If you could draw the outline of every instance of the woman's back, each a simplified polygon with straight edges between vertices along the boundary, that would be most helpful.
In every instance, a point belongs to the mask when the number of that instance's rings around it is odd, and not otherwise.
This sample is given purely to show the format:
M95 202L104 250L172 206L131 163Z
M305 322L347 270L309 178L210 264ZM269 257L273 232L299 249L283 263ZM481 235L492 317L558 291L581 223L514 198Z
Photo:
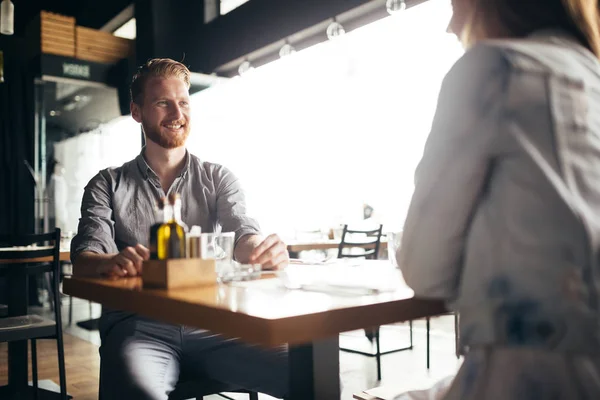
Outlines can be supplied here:
M511 345L530 345L585 352L598 347L598 285L600 281L597 251L600 247L600 65L592 54L572 40L552 33L543 33L526 39L483 43L482 46L494 46L508 62L505 88L501 98L504 103L490 154L492 164L467 236L457 306L461 310L463 342L468 345L499 343Z
M482 42L467 52L448 75L441 92L435 121L416 175L416 186L398 258L407 282L419 296L445 298L460 314L460 342L466 353L465 362L444 399L549 399L600 398L600 343L598 310L600 229L600 64L591 53L564 34L544 32L524 39ZM412 398L409 393L400 399Z
M397 257L407 282L419 296L444 298L460 313L460 332L465 360L444 400L565 399L600 399L600 350L598 303L600 284L600 106L600 14L597 0L547 0L543 2L494 0L452 0L453 16L449 27L469 50L448 74L442 88L435 118L416 177L415 191L405 224L401 249Z
M423 159L417 171L417 185L407 220L400 260L407 281L418 295L447 298L461 314L460 338L463 346L496 344L532 346L583 352L600 348L597 325L599 269L596 253L600 245L600 65L593 54L562 33L541 32L525 39L482 42L467 52L448 75L442 89L436 117Z

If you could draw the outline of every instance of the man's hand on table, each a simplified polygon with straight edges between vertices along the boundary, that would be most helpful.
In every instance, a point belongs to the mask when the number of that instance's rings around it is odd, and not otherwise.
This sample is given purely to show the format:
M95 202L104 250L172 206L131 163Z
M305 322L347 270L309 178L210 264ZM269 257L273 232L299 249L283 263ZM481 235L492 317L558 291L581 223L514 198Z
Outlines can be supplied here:
M249 259L250 263L254 263L261 264L264 269L283 269L289 264L289 256L286 244L281 240L277 234L272 234L267 237L256 247L251 251Z
M141 244L135 245L137 246L124 248L121 252L104 261L100 266L98 272L102 275L115 277L136 276L141 275L142 269L142 262L148 260L150 256L149 250Z

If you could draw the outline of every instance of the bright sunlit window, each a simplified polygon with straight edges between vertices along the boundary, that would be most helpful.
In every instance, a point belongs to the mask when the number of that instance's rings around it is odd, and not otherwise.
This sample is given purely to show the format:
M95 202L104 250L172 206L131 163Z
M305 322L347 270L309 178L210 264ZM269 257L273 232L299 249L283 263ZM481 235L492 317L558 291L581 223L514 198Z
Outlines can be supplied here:
M141 137L139 125L129 116L122 116L87 133L81 134L54 144L54 156L64 169L61 181L64 186L63 190L66 195L55 203L57 217L56 224L65 232L76 232L80 214L81 203L85 186L99 171L111 166L120 166L136 157L140 153L141 145Z
M234 9L249 1L250 0L220 0L220 15L224 15L228 13Z
M114 36L120 37L128 39L136 39L136 18L132 18L120 27L114 32L113 33Z
M442 79L451 66L464 53L456 39L445 31L451 12L449 0L431 0L421 5L353 31L345 35L291 55L194 95L192 99L193 115L193 130L188 143L189 149L200 158L225 165L239 177L245 189L250 213L258 219L265 233L277 232L285 237L293 237L295 230L326 229L361 219L365 202L374 208L373 218L383 224L386 231L399 229L402 225L414 187L413 176L430 128Z

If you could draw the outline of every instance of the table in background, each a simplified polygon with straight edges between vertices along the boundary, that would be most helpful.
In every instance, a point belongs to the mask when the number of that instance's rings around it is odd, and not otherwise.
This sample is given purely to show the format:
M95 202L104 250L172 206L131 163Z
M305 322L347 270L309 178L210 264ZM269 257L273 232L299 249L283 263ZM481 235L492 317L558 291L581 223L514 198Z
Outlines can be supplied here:
M36 258L25 259L21 259L17 262L20 263L29 263L46 262L50 262L52 261L52 257L38 257ZM60 253L59 260L65 262L70 262L70 251L66 250L61 250ZM5 264L10 264L15 263L14 261L2 260L0 260L0 265Z
M340 243L340 239L324 239L320 240L290 240L286 242L287 248L291 258L297 258L299 252L311 250L323 250L338 249ZM382 236L380 244L380 250L387 249L387 240ZM366 243L362 246L352 246L355 247L363 247L366 249L374 248L374 243Z

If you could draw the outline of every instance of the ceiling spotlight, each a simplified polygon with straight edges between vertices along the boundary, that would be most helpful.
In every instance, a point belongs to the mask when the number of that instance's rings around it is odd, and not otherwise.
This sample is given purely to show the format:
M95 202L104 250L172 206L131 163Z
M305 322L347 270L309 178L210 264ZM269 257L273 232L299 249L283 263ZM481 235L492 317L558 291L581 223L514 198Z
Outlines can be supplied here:
M242 62L238 68L238 72L240 76L242 76L250 71L254 69L251 63L247 60L243 62Z
M286 42L287 43L283 45L279 52L280 59L281 58L282 58L290 55L296 52L295 48L290 44Z
M406 1L404 0L387 0L386 3L386 7L389 14L392 15L403 11L407 9Z
M334 19L334 20L327 28L327 37L331 40L335 39L336 38L345 34L345 30L341 24L339 23Z
M0 33L6 35L14 35L14 4L9 0L3 0L0 4Z

